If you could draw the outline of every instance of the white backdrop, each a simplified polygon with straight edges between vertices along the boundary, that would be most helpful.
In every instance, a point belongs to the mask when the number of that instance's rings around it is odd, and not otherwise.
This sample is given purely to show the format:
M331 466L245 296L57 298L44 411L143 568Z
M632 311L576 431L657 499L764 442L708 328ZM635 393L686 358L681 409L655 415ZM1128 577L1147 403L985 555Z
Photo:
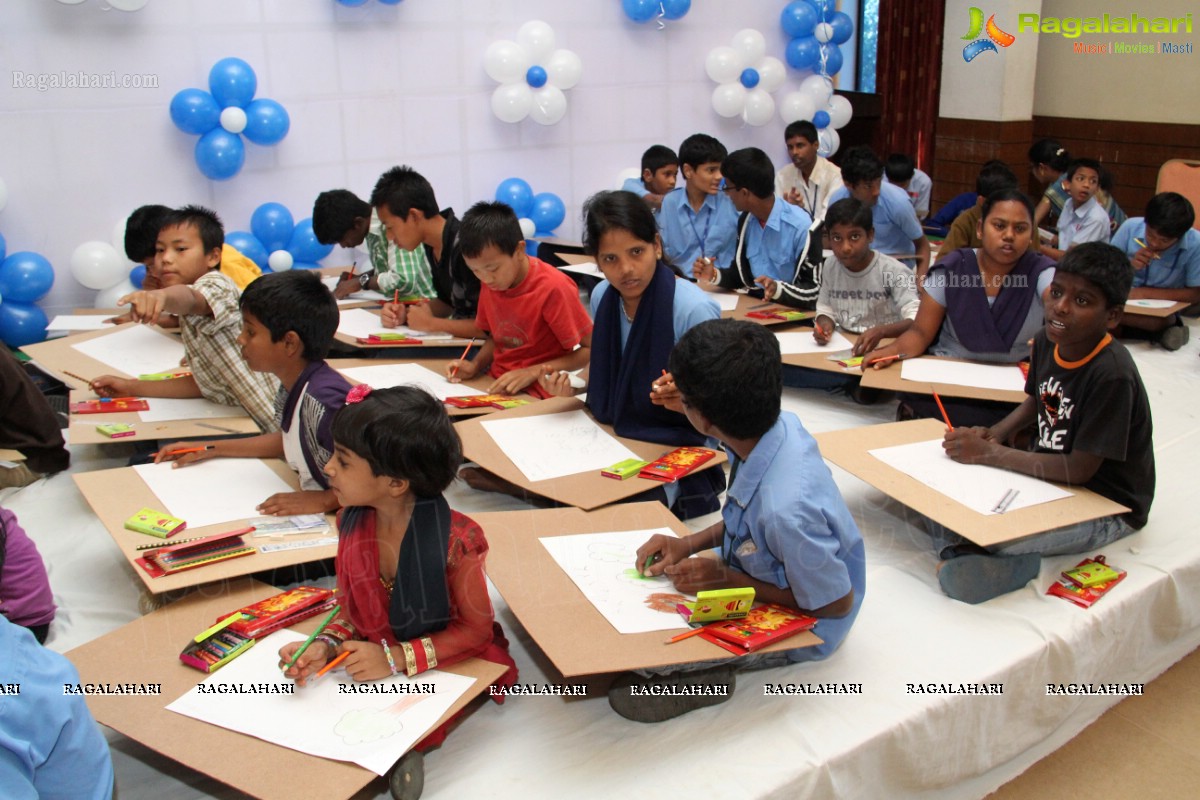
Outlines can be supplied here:
M0 219L9 252L32 249L45 255L57 269L55 287L39 304L50 314L92 301L96 293L76 283L68 270L69 253L83 240L111 240L114 224L141 203L210 205L223 217L227 231L248 230L251 212L264 201L282 202L298 220L309 215L318 192L344 186L366 198L380 172L397 163L411 164L434 184L440 203L462 212L474 201L491 198L499 181L514 175L529 181L535 192L552 191L567 203L567 218L558 235L577 238L581 203L595 190L613 187L619 170L637 166L642 150L656 141L676 147L691 132L711 132L731 150L752 145L764 148L779 165L786 160L780 117L757 129L720 117L710 108L713 84L704 71L705 56L742 28L755 28L766 36L768 53L782 60L787 39L778 22L785 0L696 0L682 20L637 25L626 18L619 0L405 0L395 7L372 1L349 9L331 0L155 0L136 13L107 10L102 0L67 6L54 0L3 0L0 10L0 175L8 184L9 202ZM258 76L257 96L278 100L291 116L291 131L278 146L246 145L246 166L231 180L213 183L201 175L192 156L197 137L175 129L167 110L174 93L191 86L206 90L209 69L226 55L247 60ZM514 39L520 24L536 18L552 25L559 47L575 51L583 60L583 79L568 95L568 115L555 126L501 123L490 112L489 97L496 84L483 72L482 53L496 39ZM56 89L14 88L11 73L80 72L157 76L158 88ZM776 104L806 76L789 69L788 80L775 94ZM345 263L336 249L325 264Z

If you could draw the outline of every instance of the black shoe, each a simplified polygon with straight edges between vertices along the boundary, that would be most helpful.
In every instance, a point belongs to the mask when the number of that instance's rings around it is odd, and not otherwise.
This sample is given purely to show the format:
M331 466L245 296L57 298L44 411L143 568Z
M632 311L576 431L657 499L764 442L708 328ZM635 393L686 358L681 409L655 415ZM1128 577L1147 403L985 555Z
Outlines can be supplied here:
M675 673L663 676L643 677L632 672L619 675L608 691L609 704L616 713L630 720L648 723L661 722L698 709L723 703L731 696L735 686L733 667L718 667L703 671Z

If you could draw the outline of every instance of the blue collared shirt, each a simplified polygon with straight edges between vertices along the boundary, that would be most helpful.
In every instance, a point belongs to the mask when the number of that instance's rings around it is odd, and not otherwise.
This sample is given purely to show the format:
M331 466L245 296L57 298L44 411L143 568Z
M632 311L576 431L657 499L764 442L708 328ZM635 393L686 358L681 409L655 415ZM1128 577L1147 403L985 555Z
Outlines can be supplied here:
M621 189L623 191L628 191L638 195L639 197L643 197L650 193L641 178L637 177L632 177L624 180Z
M687 199L685 186L680 186L665 195L658 219L664 247L664 260L680 268L686 275L690 275L694 262L701 257L712 257L716 267L727 267L732 263L737 233L737 213L728 197L722 192L706 196L698 213L693 211Z
M886 254L893 255L912 254L916 252L914 241L921 238L925 234L905 190L885 182L880 185L880 197L872 209L875 234L873 249ZM851 196L849 190L844 186L832 194L829 199L829 205Z
M777 281L792 282L795 277L797 264L801 258L808 243L808 232L812 222L811 216L801 208L776 198L764 228L752 214L745 228L744 250L755 278L765 275Z
M793 649L787 653L791 661L824 659L837 649L853 624L865 594L865 552L861 535L811 435L805 430L794 413L783 411L743 463L732 450L725 448L735 474L722 513L726 529L721 554L731 566L760 581L790 590L800 608L816 609L837 601L854 590L853 607L845 617L821 619L814 632L825 641L819 646Z
M1133 286L1170 289L1195 287L1200 286L1200 232L1191 227L1176 243L1162 253L1145 268L1134 272ZM1145 218L1135 217L1124 222L1113 236L1111 243L1131 257L1143 246L1136 243L1134 238L1145 242Z

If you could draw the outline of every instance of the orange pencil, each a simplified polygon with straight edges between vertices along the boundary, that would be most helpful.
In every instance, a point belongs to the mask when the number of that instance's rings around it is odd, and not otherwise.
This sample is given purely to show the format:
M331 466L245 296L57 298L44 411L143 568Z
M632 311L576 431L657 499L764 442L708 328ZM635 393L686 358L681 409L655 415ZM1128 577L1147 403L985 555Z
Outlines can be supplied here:
M207 446L187 448L169 451L172 455L181 455L206 451L216 448L212 445L207 445ZM156 456L162 451L157 451L151 455Z
M896 360L900 360L906 358L906 354L896 354L894 355L880 358L867 362L866 366L871 366L875 364L884 363Z
M938 394L934 390L933 395L949 431L955 430L949 419L945 408Z
M321 677L334 668L350 655L351 651L347 650L328 663L309 680L314 680Z
M474 344L477 338L473 337L465 348L459 359L457 361L453 368L452 377L457 377L459 366L463 361L469 352L470 349Z
M705 625L688 631L669 638L665 643L669 644L678 642L698 634L705 630Z

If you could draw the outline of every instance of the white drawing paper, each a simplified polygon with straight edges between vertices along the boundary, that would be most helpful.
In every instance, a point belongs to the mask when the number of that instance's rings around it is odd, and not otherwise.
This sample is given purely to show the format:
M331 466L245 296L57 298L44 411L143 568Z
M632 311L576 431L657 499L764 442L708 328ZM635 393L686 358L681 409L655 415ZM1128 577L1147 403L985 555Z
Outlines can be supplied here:
M304 687L294 686L294 693L236 693L229 688L259 686L265 683L292 686L279 669L278 649L293 641L303 641L304 637L287 630L272 633L167 706L168 710L310 755L354 763L381 776L436 724L437 720L476 682L473 678L432 670L411 679L400 675L371 683L382 686L411 684L432 685L432 693L342 693L340 684L356 685L340 667Z
M587 262L579 264L569 264L559 267L560 270L594 278L604 279L604 275L595 262Z
M716 292L707 293L707 296L716 302L722 312L733 311L735 310L742 295L734 293Z
M811 330L805 330L800 332L780 333L775 333L780 345L782 355L796 354L829 353L853 348L851 342L836 331L832 332L829 342L823 346L817 343Z
M139 324L126 324L109 334L73 344L72 348L96 360L129 377L168 371L178 368L184 357L184 348L181 340Z
M694 596L678 593L669 578L662 576L651 578L641 576L635 566L637 549L652 536L659 533L674 537L675 533L667 528L597 533L540 538L540 542L584 595L619 633L628 634L665 630L686 629L687 625L675 607L677 603L694 600Z
M1057 486L1029 476L990 466L958 463L945 454L942 438L871 450L869 454L947 497L981 514L987 515L1010 512L1044 503L1071 497L1071 493ZM1011 490L1018 493L1007 506L1006 512L994 511Z
M529 481L535 482L590 471L597 471L623 460L637 458L636 454L603 430L583 410L498 420L486 420L480 424Z
M240 406L231 406L213 402L203 398L151 398L147 400L150 409L138 412L139 418L144 422L157 422L201 419L247 417L245 409Z
M362 289L352 293L344 298L336 300L339 306L369 301L370 302L381 302L390 301L392 298L378 291L369 289ZM340 281L340 275L322 277L322 283L333 293Z
M89 331L100 330L114 327L113 323L105 322L111 317L106 314L84 314L82 315L56 315L46 329L50 331Z
M385 328L379 315L362 308L341 309L338 329L338 333L358 339L385 333L400 334L413 338L422 338L427 340L446 339L454 338L449 334L422 332L403 326L389 329Z
M221 458L201 461L184 467L174 468L172 462L140 465L133 467L167 512L186 521L190 528L248 519L261 516L256 507L274 494L295 491L261 460L240 458Z
M901 362L901 376L903 380L927 384L945 384L966 386L984 389L1023 392L1025 385L1025 379L1019 367L1012 364L996 365L951 361L933 358L918 358Z
M1156 298L1141 298L1139 299L1128 299L1124 305L1128 306L1152 309L1159 309L1173 307L1178 301Z
M443 376L419 364L407 363L397 363L342 369L341 373L348 378L366 384L376 389L387 388L404 385L413 385L426 390L443 402L449 397L476 396L486 394L479 390L460 383L452 383Z

